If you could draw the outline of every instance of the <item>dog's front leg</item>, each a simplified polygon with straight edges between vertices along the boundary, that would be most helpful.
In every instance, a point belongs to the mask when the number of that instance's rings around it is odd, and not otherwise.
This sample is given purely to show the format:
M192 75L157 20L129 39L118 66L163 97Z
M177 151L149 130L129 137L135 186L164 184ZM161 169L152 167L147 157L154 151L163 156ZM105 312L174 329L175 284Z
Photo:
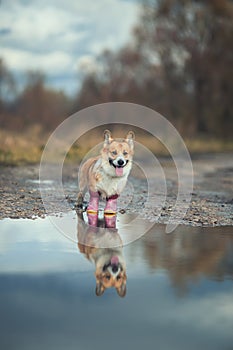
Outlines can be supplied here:
M90 213L96 213L98 212L99 202L99 193L97 192L89 191L90 195L90 200L87 208L87 212Z
M117 201L118 195L116 194L111 196L107 198L106 199L106 205L104 211L107 214L115 214L117 211Z

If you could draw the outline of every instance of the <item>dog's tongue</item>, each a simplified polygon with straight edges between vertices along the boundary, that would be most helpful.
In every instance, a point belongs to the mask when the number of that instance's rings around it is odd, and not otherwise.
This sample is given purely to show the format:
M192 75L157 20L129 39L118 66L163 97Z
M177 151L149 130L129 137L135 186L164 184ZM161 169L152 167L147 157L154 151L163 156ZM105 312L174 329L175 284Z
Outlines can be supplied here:
M116 176L122 176L123 174L123 167L116 167Z
M118 265L119 261L118 257L116 256L112 256L111 261L111 265Z

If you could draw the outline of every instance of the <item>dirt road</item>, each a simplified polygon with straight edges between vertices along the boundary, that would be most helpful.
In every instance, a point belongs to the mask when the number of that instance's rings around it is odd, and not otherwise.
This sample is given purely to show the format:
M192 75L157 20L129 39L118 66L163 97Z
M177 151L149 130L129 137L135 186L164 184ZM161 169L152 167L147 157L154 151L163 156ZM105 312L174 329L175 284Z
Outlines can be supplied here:
M181 223L196 226L212 226L233 225L233 159L232 154L218 154L216 155L204 155L193 158L194 178L194 187L189 208ZM0 219L7 218L26 218L35 219L46 215L40 193L38 176L39 172L39 165L33 166L6 167L1 165L0 170ZM161 159L160 164L164 167L164 171L166 175L167 195L166 200L160 213L157 213L156 208L153 203L147 203L147 181L139 176L134 172L130 179L130 186L121 197L119 204L119 210L129 213L141 212L143 207L145 218L163 223L167 223L177 196L177 177L176 170L169 159ZM72 209L74 208L78 189L77 183L78 175L78 167L74 165L69 165L64 167L63 172L63 183L66 199ZM158 185L153 190L152 197L156 198L157 204L160 200L161 192ZM56 210L52 209L49 214L60 215L59 203L57 203Z

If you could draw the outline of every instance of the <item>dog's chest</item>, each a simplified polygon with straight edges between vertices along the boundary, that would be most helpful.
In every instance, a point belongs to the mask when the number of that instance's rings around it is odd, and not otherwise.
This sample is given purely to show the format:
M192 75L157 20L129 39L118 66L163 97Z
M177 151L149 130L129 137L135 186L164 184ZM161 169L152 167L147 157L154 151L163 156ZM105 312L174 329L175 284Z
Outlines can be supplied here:
M103 195L108 197L113 195L116 194L120 194L120 193L123 189L126 183L127 179L126 175L120 178L108 176L104 171L100 172L99 181L97 181L97 190L101 192Z
M100 192L104 196L102 197L107 197L111 196L115 194L120 194L120 193L123 189L125 185L127 180L127 176L118 177L114 176L112 176L104 171L104 169L100 167L97 171L96 174L96 190Z

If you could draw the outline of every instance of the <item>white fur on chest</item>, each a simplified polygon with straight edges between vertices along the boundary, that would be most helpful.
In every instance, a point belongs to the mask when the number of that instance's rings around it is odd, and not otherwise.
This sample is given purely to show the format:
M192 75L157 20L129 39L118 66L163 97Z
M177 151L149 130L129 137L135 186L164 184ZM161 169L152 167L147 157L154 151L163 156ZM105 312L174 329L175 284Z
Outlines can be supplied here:
M99 191L108 197L113 195L116 194L120 194L124 188L126 184L127 180L127 176L123 176L119 178L116 177L112 178L105 174L103 174L101 181L98 182L96 186L97 187L97 191Z
M115 255L116 256L118 257L120 263L125 270L126 265L122 254L122 250L120 249L111 249L105 248L104 250L102 249L97 251L92 258L92 262L94 262L97 268L101 268L112 259L110 258Z

